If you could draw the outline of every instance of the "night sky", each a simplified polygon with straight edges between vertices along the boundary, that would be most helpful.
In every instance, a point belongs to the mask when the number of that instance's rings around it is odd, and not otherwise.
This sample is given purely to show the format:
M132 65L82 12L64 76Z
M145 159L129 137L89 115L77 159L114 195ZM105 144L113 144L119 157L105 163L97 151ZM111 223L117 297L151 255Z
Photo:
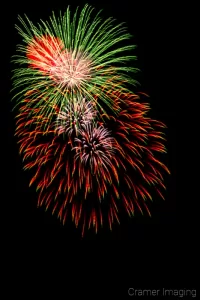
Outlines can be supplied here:
M98 242L112 242L112 250L115 241L119 242L116 250L119 254L119 247L124 246L123 261L122 266L126 262L132 266L137 259L135 248L139 246L145 253L143 257L151 261L150 250L158 254L157 260L161 266L169 255L174 256L180 240L184 246L189 242L190 228L195 227L190 223L184 224L183 220L185 215L181 215L177 199L176 184L177 169L176 165L177 155L177 100L175 96L176 84L172 79L176 68L175 46L177 37L175 27L177 12L172 4L167 1L163 2L155 1L132 1L128 0L118 1L87 1L98 10L103 9L102 15L106 18L112 16L120 22L126 22L129 32L133 35L132 43L138 45L133 54L139 57L135 65L142 71L135 75L140 84L134 92L141 91L148 94L151 107L149 116L167 124L166 136L168 153L163 156L163 161L171 171L171 175L165 175L165 183L167 188L165 194L165 202L160 198L154 198L149 207L153 217L143 216L138 212L134 218L125 217L121 219L121 225L115 225L112 232L105 228L99 231L97 235L91 230L86 232L84 239L81 238L81 231L76 229L70 218L64 227L57 218L43 208L37 208L37 194L34 185L29 189L30 173L22 170L23 166L18 150L17 140L14 136L15 128L15 112L12 112L12 107L10 90L12 86L11 79L11 56L15 54L16 44L21 43L21 39L14 26L18 21L16 16L26 14L30 20L36 23L41 19L46 21L53 12L64 12L68 5L71 5L73 12L77 5L83 6L86 1L63 1L59 0L53 1L42 1L26 2L18 1L11 4L5 3L2 12L6 17L2 25L1 40L3 53L3 68L1 84L5 93L1 96L2 112L2 131L5 136L2 149L3 153L1 159L3 167L2 178L2 200L6 207L3 213L5 218L4 225L6 237L15 247L25 244L30 240L39 249L41 244L50 243L51 247L58 247L65 249L74 242L85 242L89 241ZM108 258L112 258L113 250ZM104 250L104 257L108 253ZM169 270L173 274L173 267Z
M137 47L134 54L139 58L135 64L141 71L135 76L141 85L137 87L137 91L142 91L150 95L149 101L151 106L149 116L163 122L167 125L166 133L168 154L163 156L164 161L171 171L171 176L165 176L165 181L167 188L165 195L166 200L156 199L149 206L152 213L152 218L138 214L132 219L126 218L122 221L120 226L115 225L112 232L106 229L100 231L96 236L91 229L85 236L85 240L124 240L141 241L151 239L167 239L174 230L176 226L176 115L173 94L173 84L170 86L170 70L172 69L171 52L171 39L170 24L166 21L170 19L167 13L169 7L162 5L162 7L149 5L143 5L142 2L132 5L125 1L119 6L108 0L109 5L98 2L95 6L97 10L103 9L102 15L106 17L112 16L120 22L126 22L129 31L133 36L132 41ZM55 3L47 6L43 5L37 6L38 5L31 6L27 4L14 4L8 15L7 28L5 37L7 46L6 57L6 62L7 66L5 79L5 85L7 89L7 99L4 99L6 110L7 138L9 146L6 150L7 162L6 168L9 182L7 192L9 199L10 212L12 216L10 223L13 227L11 230L17 231L19 235L40 235L42 231L44 235L59 236L64 240L81 240L80 235L80 231L75 229L73 224L70 221L63 227L55 216L52 217L50 211L44 212L44 208L36 209L37 198L37 194L34 187L28 188L30 177L29 173L22 170L22 160L18 152L17 140L14 136L15 125L14 120L15 113L11 112L12 108L10 91L11 87L11 67L10 58L15 52L16 44L21 42L21 39L13 25L17 22L17 14L21 15L25 13L33 22L37 22L40 18L45 20L50 16L53 9L56 13L60 10L64 11L69 3L73 10L77 5L81 6L84 2L63 3L62 1L55 1ZM89 1L89 4L94 5L93 1Z

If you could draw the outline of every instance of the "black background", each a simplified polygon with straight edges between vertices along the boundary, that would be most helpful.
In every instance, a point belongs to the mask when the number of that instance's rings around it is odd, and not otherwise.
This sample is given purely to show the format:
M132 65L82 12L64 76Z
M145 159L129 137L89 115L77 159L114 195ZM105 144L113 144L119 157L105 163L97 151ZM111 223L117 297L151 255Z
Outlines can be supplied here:
M85 238L81 239L79 230L76 230L70 220L64 228L57 219L48 212L36 208L37 196L35 188L28 188L30 178L27 172L22 171L22 160L18 153L17 141L14 135L15 126L10 93L11 85L11 72L12 66L10 62L11 57L15 52L16 44L21 41L14 26L17 21L17 15L26 14L34 23L40 19L47 20L52 11L65 10L70 3L72 10L78 5L82 6L85 2L77 1L56 1L13 2L12 6L4 4L4 12L7 17L4 24L6 30L2 31L3 48L5 52L3 62L5 69L2 80L2 84L5 89L5 95L2 101L5 106L3 113L3 127L6 134L4 151L5 151L2 161L5 171L3 175L3 200L7 205L5 226L8 238L16 245L28 241L34 241L35 245L39 247L40 243L51 243L51 247L59 246L66 247L73 242L81 241L83 243L87 241L118 241L122 247L126 247L130 265L137 260L134 250L139 246L145 253L143 260L155 249L161 265L170 253L174 256L179 242L184 244L188 243L188 238L184 237L186 233L183 229L182 217L179 209L176 188L177 123L176 100L174 94L176 87L172 74L175 70L174 65L175 59L177 10L172 3L151 1L131 1L125 0L117 2L108 0L104 2L98 1L88 1L88 3L95 6L97 10L103 9L102 15L106 17L112 16L120 22L126 22L130 33L134 36L132 42L137 45L135 53L138 58L137 65L141 71L136 77L142 85L137 89L149 94L151 107L150 116L164 122L167 126L166 132L168 153L164 159L171 172L171 176L166 176L166 181L167 190L165 196L166 200L156 199L150 207L152 214L152 218L143 217L139 214L133 219L124 219L120 226L115 226L112 232L105 229L101 231L96 235L91 232L86 232ZM164 251L162 259L160 251L165 248L170 249L167 255Z
M164 161L171 171L171 175L165 177L167 189L165 196L166 200L156 199L150 207L152 214L152 218L144 217L138 214L134 219L129 219L123 220L121 226L114 226L113 233L106 229L101 231L96 236L92 231L86 234L85 239L94 240L148 240L167 239L169 234L173 233L176 226L177 208L176 199L176 101L173 97L173 82L170 82L170 73L173 68L172 52L173 42L170 28L173 15L168 15L169 8L167 5L157 6L147 5L142 2L132 5L126 1L122 6L116 5L109 1L107 4L88 2L96 7L97 11L102 8L103 9L102 16L107 17L112 16L120 22L126 22L129 30L133 37L131 42L137 45L135 53L138 58L136 65L141 71L136 76L141 85L137 87L136 91L142 91L150 95L149 101L151 105L150 116L163 122L167 125L166 133L168 154L163 157ZM47 235L61 235L63 240L81 240L79 230L74 229L74 225L68 222L64 229L56 217L51 215L50 211L45 213L43 208L36 209L37 194L34 187L28 188L30 175L22 170L22 160L18 152L17 140L14 136L15 124L14 120L15 112L12 112L11 94L8 93L11 88L11 70L13 66L10 62L10 58L15 52L16 44L21 42L21 39L13 25L18 22L17 16L25 13L34 23L41 19L47 20L52 11L65 10L66 4L60 1L47 6L39 4L39 10L37 5L21 4L20 2L14 6L8 15L9 19L6 36L9 44L6 55L7 60L6 85L8 91L6 105L7 120L6 124L10 124L7 128L8 137L7 168L9 178L8 189L11 211L13 215L12 220L15 225L15 230L19 226L21 234L37 234L44 230ZM75 9L77 5L82 5L81 1L71 4L71 10Z

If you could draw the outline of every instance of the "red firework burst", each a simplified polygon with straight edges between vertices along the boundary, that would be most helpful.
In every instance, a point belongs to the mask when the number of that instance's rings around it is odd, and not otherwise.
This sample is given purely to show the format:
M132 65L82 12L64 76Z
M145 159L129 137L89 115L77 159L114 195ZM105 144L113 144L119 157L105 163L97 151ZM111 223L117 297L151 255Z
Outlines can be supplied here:
M119 222L119 208L124 207L127 213L132 216L137 208L143 213L144 209L150 214L147 204L153 188L163 198L161 189L165 188L163 181L162 169L169 172L166 166L158 159L157 154L165 152L164 139L162 131L165 125L148 117L149 104L137 102L138 96L117 93L113 93L114 107L120 111L117 118L104 115L99 119L104 120L103 126L100 122L95 125L85 125L78 131L78 135L74 141L66 134L64 137L55 133L55 128L42 115L38 118L43 108L39 107L30 120L28 118L30 108L27 103L22 107L17 121L18 125L16 133L20 139L20 151L27 162L24 169L35 168L35 174L30 183L37 182L37 190L39 190L38 206L44 205L51 208L53 213L57 211L59 218L65 223L67 214L71 216L76 225L82 224L82 236L86 225L89 229L92 224L97 232L99 226L107 221L111 229L115 221ZM40 130L41 123L49 123L45 133ZM55 119L58 114L55 107Z

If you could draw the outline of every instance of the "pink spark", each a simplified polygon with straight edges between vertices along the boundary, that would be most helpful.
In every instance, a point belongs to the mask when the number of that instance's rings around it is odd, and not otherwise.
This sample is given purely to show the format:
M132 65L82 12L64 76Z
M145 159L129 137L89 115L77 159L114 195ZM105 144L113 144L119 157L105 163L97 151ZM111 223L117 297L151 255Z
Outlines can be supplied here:
M80 158L81 162L85 164L89 163L92 173L95 174L97 170L102 167L107 170L107 166L112 167L111 159L114 153L114 138L111 137L110 133L107 129L102 126L97 127L91 123L85 123L79 131L80 137L75 139L77 146L73 148L76 150L76 159Z
M73 100L68 102L59 113L56 122L55 122L57 134L59 135L63 133L65 133L69 136L71 136L74 131L75 135L77 135L78 130L85 124L91 122L95 119L96 115L96 111L93 106L91 102L86 100L85 98L74 98Z

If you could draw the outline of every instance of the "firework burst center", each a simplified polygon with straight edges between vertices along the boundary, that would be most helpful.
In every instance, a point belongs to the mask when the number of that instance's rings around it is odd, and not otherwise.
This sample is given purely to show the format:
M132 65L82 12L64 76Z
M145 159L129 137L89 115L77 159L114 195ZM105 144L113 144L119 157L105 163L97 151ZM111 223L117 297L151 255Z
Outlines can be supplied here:
M75 56L73 52L71 53L67 51L64 51L66 52L60 54L58 58L54 61L54 65L50 67L50 71L51 75L55 81L65 86L69 87L80 86L81 82L87 80L90 76L91 68L89 59L85 58L84 58L79 54Z

